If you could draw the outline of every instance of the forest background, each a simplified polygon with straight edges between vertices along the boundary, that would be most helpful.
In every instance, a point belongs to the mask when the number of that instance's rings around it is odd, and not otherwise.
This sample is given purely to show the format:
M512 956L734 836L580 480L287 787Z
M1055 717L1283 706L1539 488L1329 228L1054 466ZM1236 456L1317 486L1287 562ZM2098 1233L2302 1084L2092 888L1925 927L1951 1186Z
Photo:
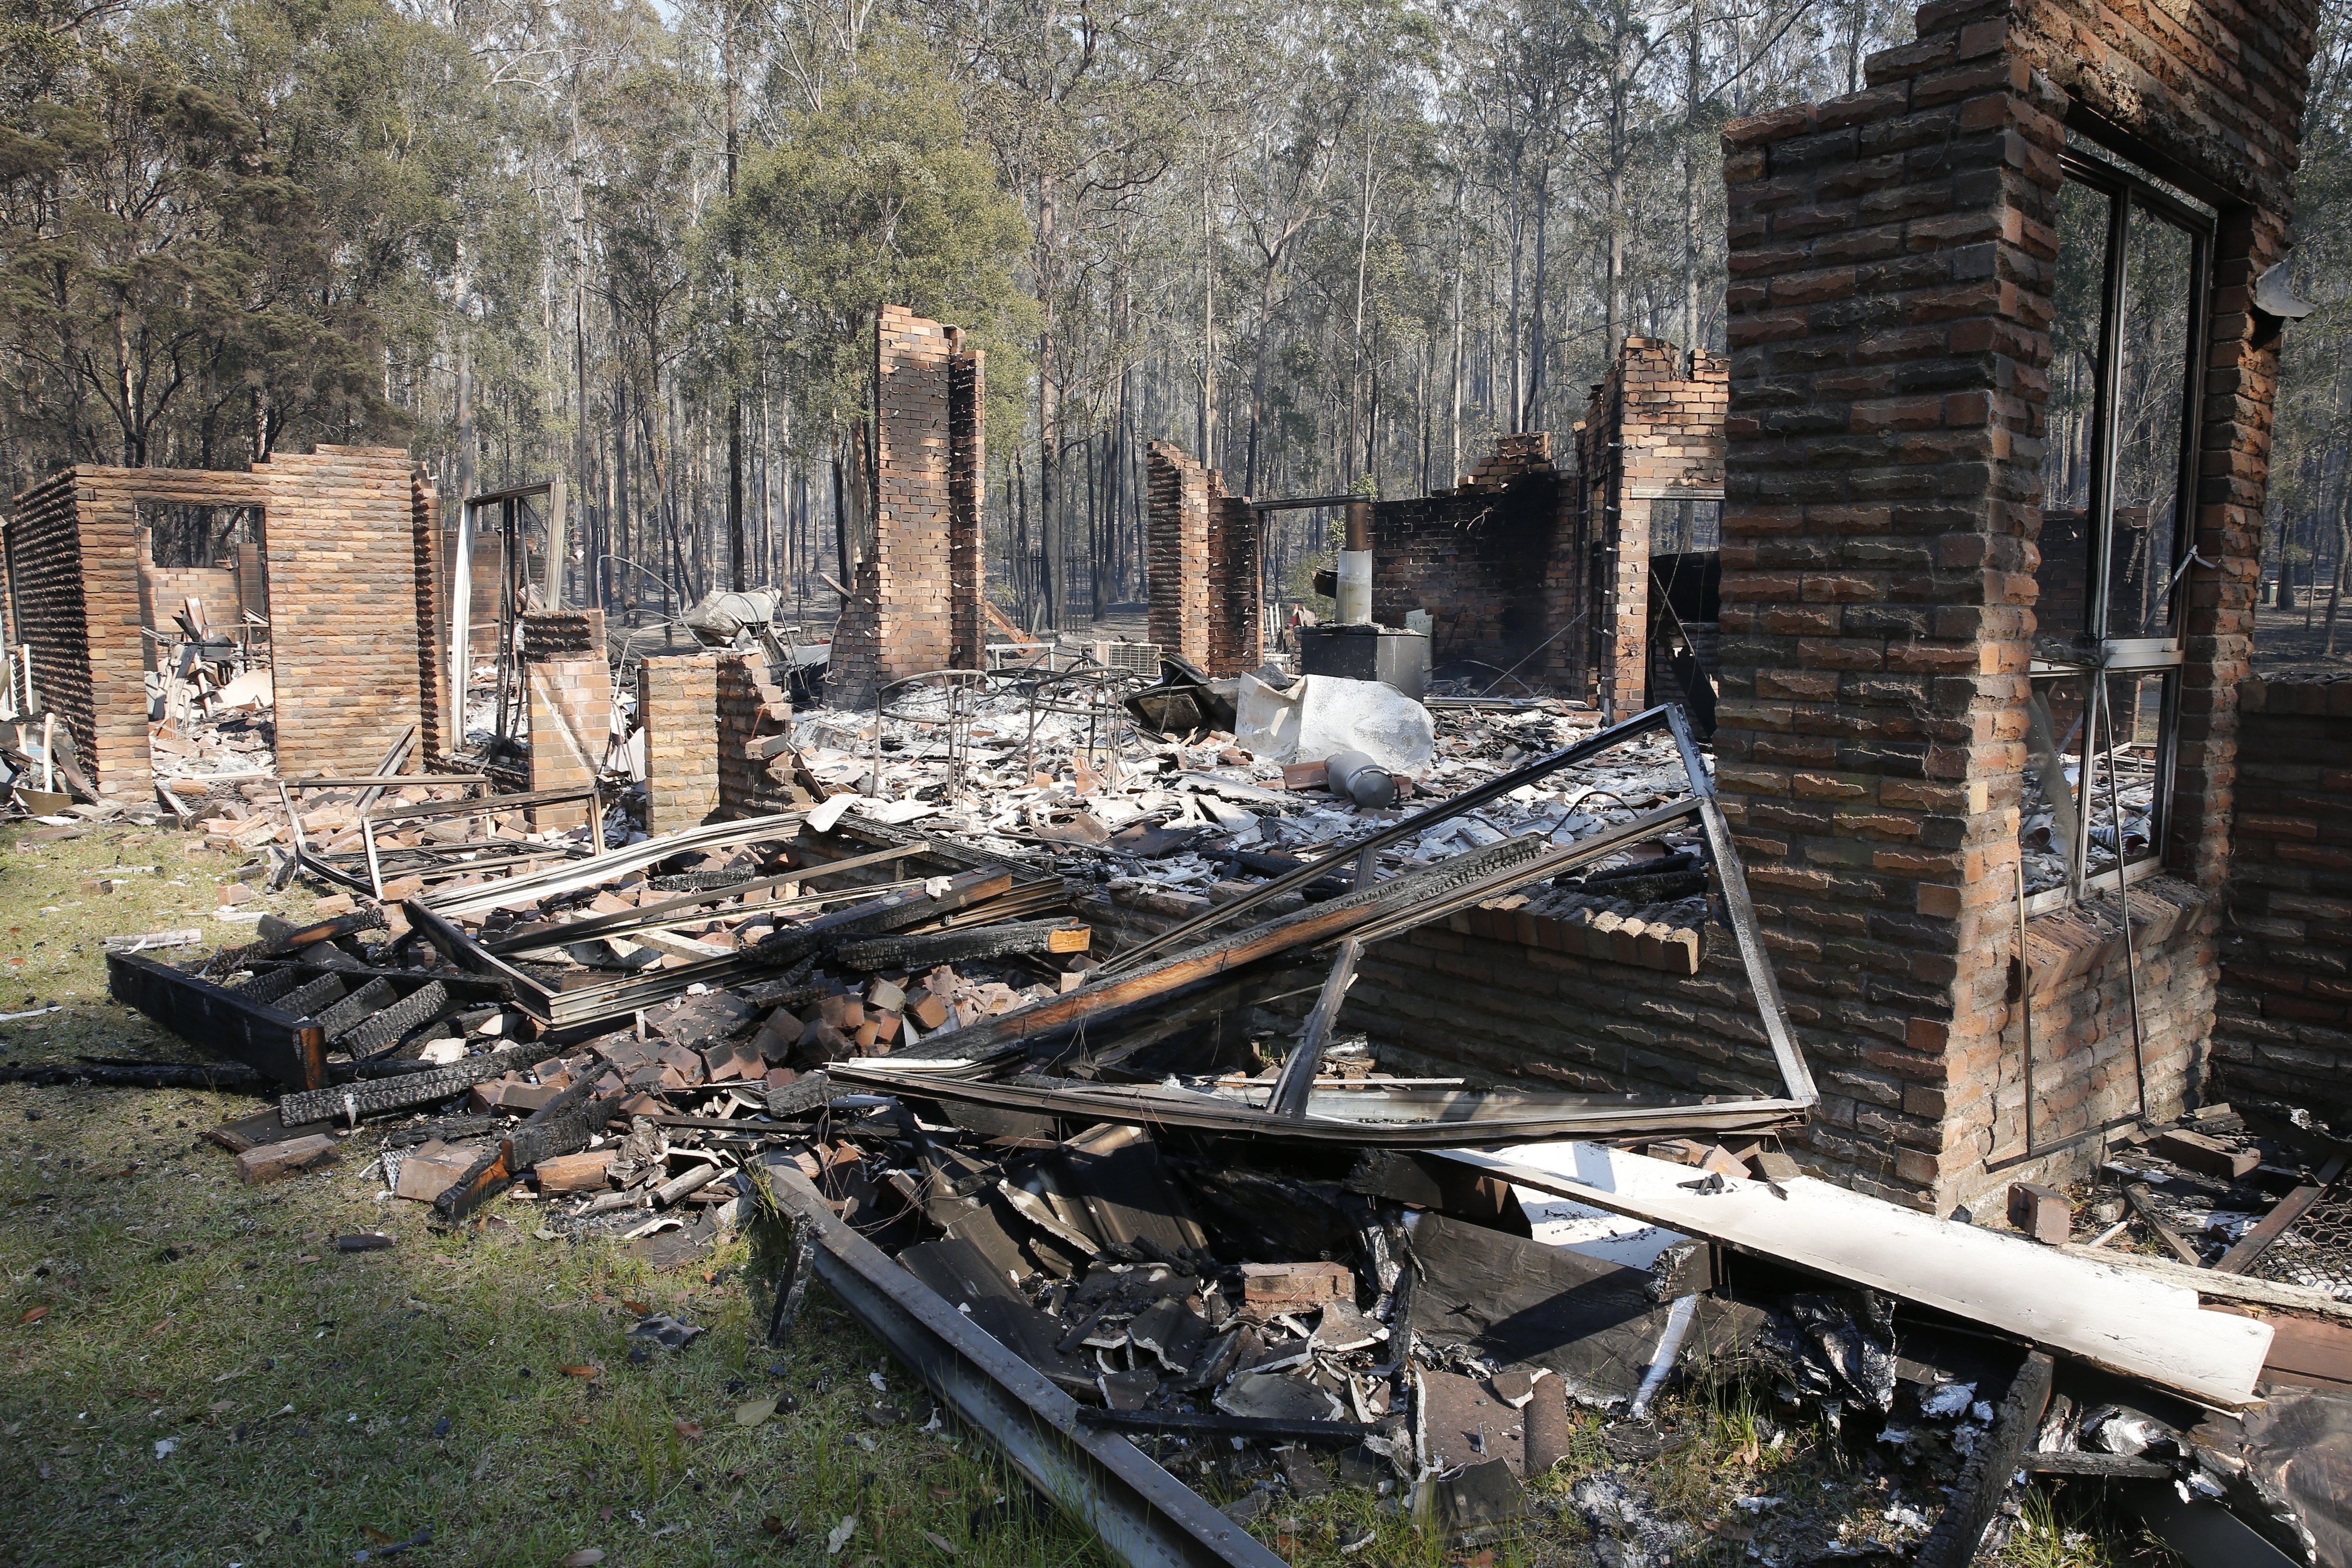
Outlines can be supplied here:
M1908 39L1912 7L1887 0L1133 0L1110 12L1066 0L0 0L0 481L10 494L67 462L227 468L316 442L407 444L449 497L565 475L584 594L667 616L718 588L772 585L813 621L829 616L862 536L874 312L887 300L962 327L991 355L986 519L992 593L1030 627L1077 625L1144 595L1142 456L1154 438L1205 455L1236 493L1413 495L1457 482L1504 431L1550 430L1558 453L1614 347L1630 332L1720 352L1725 266L1719 128L1732 118L1853 89L1868 53ZM2318 311L2286 335L2267 551L2290 590L2341 583L2352 549L2352 20L2328 6L2305 132L2293 271ZM1323 514L1275 514L1267 547L1274 584L1298 584L1328 542Z

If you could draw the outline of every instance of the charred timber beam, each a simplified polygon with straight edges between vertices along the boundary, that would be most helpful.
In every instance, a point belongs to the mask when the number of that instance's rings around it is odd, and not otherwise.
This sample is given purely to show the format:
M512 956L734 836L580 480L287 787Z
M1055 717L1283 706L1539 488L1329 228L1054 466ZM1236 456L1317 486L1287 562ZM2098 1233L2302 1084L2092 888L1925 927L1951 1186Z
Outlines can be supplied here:
M86 1083L100 1087L193 1089L258 1091L269 1081L264 1075L241 1063L199 1063L110 1064L52 1064L0 1067L0 1081L30 1083L37 1086Z
M226 1052L264 1075L299 1089L317 1089L327 1086L326 1030L311 1018L285 1012L136 953L109 952L105 956L111 998L143 1012L179 1036Z
M433 1202L433 1223L445 1227L457 1223L484 1203L504 1192L541 1161L580 1150L603 1125L609 1110L595 1094L602 1076L592 1072L541 1109L483 1156Z
M1006 923L957 931L874 938L843 942L832 955L844 966L863 972L898 969L915 970L944 963L1043 952L1073 953L1087 952L1090 944L1090 928L1067 920Z
M2050 1399L2055 1363L2051 1354L2038 1350L2026 1352L1988 1432L1973 1450L1950 1500L1914 1560L1922 1568L1966 1568L1974 1561L1985 1531L2032 1444Z
M280 1104L281 1120L290 1126L320 1121L369 1117L453 1098L473 1086L529 1065L542 1054L537 1046L516 1046L498 1053L423 1071L403 1072L362 1083L328 1087L283 1096Z
M821 916L804 924L772 933L750 949L749 957L761 967L782 967L852 936L879 935L933 920L986 900L997 898L1012 890L1011 871L990 867L961 873L949 879L949 886L935 895L915 890L884 896Z

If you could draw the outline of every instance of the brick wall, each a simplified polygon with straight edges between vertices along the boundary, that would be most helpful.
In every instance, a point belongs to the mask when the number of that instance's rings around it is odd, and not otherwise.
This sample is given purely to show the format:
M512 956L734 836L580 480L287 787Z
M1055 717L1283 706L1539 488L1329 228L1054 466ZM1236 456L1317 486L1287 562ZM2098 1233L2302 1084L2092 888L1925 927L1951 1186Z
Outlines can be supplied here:
M1212 475L1174 443L1154 440L1148 445L1147 460L1149 604L1146 622L1150 640L1167 653L1204 668L1210 658L1210 497L1219 488Z
M1416 609L1432 616L1432 667L1470 659L1490 666L1489 675L1511 668L1532 688L1552 681L1570 696L1583 693L1560 663L1587 640L1580 630L1554 635L1578 619L1582 607L1576 571L1574 486L1554 465L1549 431L1500 435L1495 450L1453 489L1374 504L1374 620L1399 626Z
M1724 479L1724 418L1728 401L1728 364L1722 356L1700 353L1685 376L1681 351L1662 339L1630 336L1601 384L1594 386L1586 418L1576 426L1580 539L1588 544L1570 553L1570 575L1601 630L1597 679L1600 695L1620 716L1638 710L1649 701L1652 536L1652 508L1655 503L1721 497ZM1591 639L1584 639L1558 670L1572 689L1585 668Z
M521 617L522 658L526 664L538 663L551 658L606 654L604 611L592 608L576 608L553 611L526 611Z
M793 753L785 750L772 759L754 759L745 752L748 743L786 732L793 711L788 694L767 679L764 656L753 654L728 654L719 657L716 689L719 815L730 818L777 813L813 804L790 785Z
M2250 678L2238 688L2242 752L2236 796L2227 938L2223 945L2212 1054L2220 1094L2283 1099L2331 1115L2352 1110L2352 816L2344 805L2352 789L2352 678Z
M602 651L587 654L557 655L529 661L524 669L529 691L530 788L534 791L585 787L597 780L610 738L614 687L611 670Z
M701 654L647 658L638 669L638 717L645 734L647 793L646 832L656 837L715 820L719 816L721 767L719 677L722 655Z
M986 588L982 505L985 479L985 354L979 351L952 352L950 362L948 419L949 456L949 574L950 584L950 666L976 670L986 668L987 621L982 608Z
M1255 669L1264 663L1263 625L1262 536L1258 514L1246 498L1219 495L1210 500L1208 539L1208 616L1206 673L1219 679Z
M93 683L91 625L86 603L77 505L80 487L77 473L69 470L16 497L5 532L9 641L32 648L35 696L71 731L78 754L103 784L121 769L145 769L147 751L143 694L131 728L111 706L101 712ZM119 636L97 650L102 658L121 656ZM139 649L128 653L139 669Z
M2134 132L2168 177L2192 178L2223 197L2194 543L2222 570L2190 575L2178 786L2167 863L2210 900L2226 857L2235 764L2235 689L2245 669L2275 357L2246 310L2247 285L2280 252L2313 10L2294 0L2263 22L2216 0L2193 0L2171 11L2071 0L1975 0L1920 10L1917 42L1872 58L1865 91L1728 126L1730 380L1719 773L1784 989L1827 1098L1808 1136L1812 1158L1865 1186L1938 1208L2000 1181L2096 1157L2095 1142L2053 1163L1990 1171L2022 1147L2020 1120L2005 1103L2022 1033L2010 996L2026 668L2031 634L2059 152L2067 124ZM2210 902L2143 953L2158 978L2142 995L2153 1111L2163 1114L2195 1071L2213 986ZM2137 1089L2115 1075L2111 962L2062 983L2079 1003L2065 1029L2103 1042L2036 1091L2083 1096L2065 1114L2084 1126L2132 1107Z
M270 572L278 762L286 776L367 773L408 726L422 723L431 690L426 671L433 666L415 635L417 591L412 462L402 449L320 446L309 455L282 454L254 468L262 489Z
M1373 505L1373 619L1401 627L1410 611L1423 610L1432 616L1432 667L1475 659L1498 671L1516 666L1540 647L1559 624L1548 569L1560 549L1562 479L1552 470L1547 432L1501 437L1501 447L1456 489ZM1532 683L1542 678L1540 658L1517 671Z
M240 560L238 581L268 582L278 767L289 775L366 773L409 724L424 725L428 755L437 748L439 686L432 627L436 589L429 569L432 502L404 451L323 446L306 455L282 455L245 473L79 467L16 498L8 527L13 548L26 555L26 579L49 582L26 622L35 634L36 665L57 663L56 697L105 794L137 797L148 789L145 621L151 574L157 577L151 607L169 622L175 579L152 568L137 513L144 502L262 507L266 551ZM205 595L207 619L226 626L237 616L237 592ZM70 595L55 586L68 569L76 583ZM76 537L68 569L63 538L69 528Z

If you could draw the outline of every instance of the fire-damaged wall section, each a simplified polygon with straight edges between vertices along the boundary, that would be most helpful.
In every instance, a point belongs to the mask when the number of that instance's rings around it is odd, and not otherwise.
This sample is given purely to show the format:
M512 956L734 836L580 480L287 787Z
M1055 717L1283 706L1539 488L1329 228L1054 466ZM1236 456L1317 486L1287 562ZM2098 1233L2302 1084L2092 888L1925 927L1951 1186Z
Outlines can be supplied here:
M2022 1016L2016 1004L2018 856L2062 168L2070 132L2205 198L2217 211L2189 537L2208 567L2186 575L2174 792L2161 877L2134 896L2141 1026L2136 1060L2125 952L2095 906L2042 915L2029 943L2036 1149L2136 1110L2168 1114L2198 1071L2212 1005L2218 905L2237 775L2237 686L2245 674L2275 365L2275 331L2248 310L2252 281L2283 255L2315 6L2293 0L2256 12L2210 0L2168 7L2074 0L1976 0L1920 9L1916 42L1871 58L1866 90L1728 126L1730 412L1724 540L1720 779L1788 998L1826 1097L1805 1137L1812 1160L1865 1189L1939 1209L2012 1178L2058 1174L2099 1156L2095 1136L2058 1155L2027 1160Z
M78 505L82 482L70 469L16 497L5 536L10 641L30 647L36 698L70 730L77 752L104 780L127 768L144 769L147 755L143 677L133 706L127 703L119 669L104 666L127 655L134 677L142 670L134 599L130 644L119 636L121 606L101 604L94 649L92 618L86 602Z
M984 355L963 348L963 333L895 305L882 307L877 329L874 552L857 564L834 640L827 690L835 701L852 708L874 701L881 688L909 676L947 668L978 668L982 662L981 597L984 584L979 504L984 417Z
M2212 1040L2213 1066L2221 1095L2280 1099L2336 1119L2352 1110L2352 816L2344 805L2352 789L2352 677L2251 678L2238 686L2242 752L2236 796L2228 923Z
M322 446L305 455L282 454L246 473L78 467L16 498L7 527L12 602L35 656L37 685L68 721L103 794L143 795L150 780L142 617L142 504L261 508L264 517L278 767L288 775L366 773L408 725L420 725L429 746L439 727L439 689L429 626L435 595L427 568L432 502L418 494L412 463L401 449Z
M1559 542L1561 479L1554 470L1548 432L1501 436L1496 451L1456 488L1423 497L1375 503L1372 521L1374 620L1401 627L1416 609L1430 615L1432 668L1472 661L1496 675L1512 668L1531 684L1541 679L1541 659L1529 661L1556 629L1547 595L1547 566Z
M1184 658L1214 678L1253 670L1264 662L1263 547L1260 517L1247 498L1226 495L1218 470L1208 469L1173 443L1154 440L1147 451L1147 551L1150 572L1147 630L1162 652Z

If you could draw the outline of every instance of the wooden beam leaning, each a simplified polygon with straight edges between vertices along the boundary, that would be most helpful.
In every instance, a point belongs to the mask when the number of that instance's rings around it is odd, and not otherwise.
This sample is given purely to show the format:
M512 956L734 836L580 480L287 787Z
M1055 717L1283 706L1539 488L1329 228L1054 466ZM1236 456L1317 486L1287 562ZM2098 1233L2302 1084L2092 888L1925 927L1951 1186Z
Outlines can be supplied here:
M1510 839L1249 928L1227 939L1106 979L1092 980L1079 990L1033 1003L987 1021L935 1036L887 1059L893 1068L941 1070L979 1063L1060 1027L1181 988L1278 952L1342 936L1391 909L1406 909L1466 886L1486 888L1494 878L1526 879L1544 857L1546 840L1531 835Z
M292 1016L137 953L106 953L110 996L149 1016L176 1034L233 1056L265 1075L298 1089L316 1089L327 1086L326 1030L312 1018Z

